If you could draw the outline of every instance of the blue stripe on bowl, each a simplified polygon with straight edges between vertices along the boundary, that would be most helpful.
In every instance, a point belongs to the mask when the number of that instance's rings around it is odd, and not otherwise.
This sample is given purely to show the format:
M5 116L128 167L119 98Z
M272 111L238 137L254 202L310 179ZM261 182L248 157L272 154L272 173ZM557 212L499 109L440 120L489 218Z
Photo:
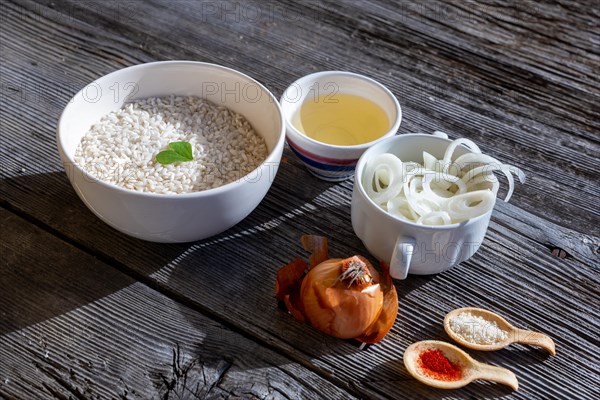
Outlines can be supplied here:
M320 179L333 182L337 182L346 180L353 177L354 175L354 171L350 174L344 172L343 174L326 172L326 174L319 173L319 171L307 166L308 171L315 176Z
M343 172L348 172L352 171L352 175L355 169L355 165L347 166L338 166L327 164L321 163L312 159L308 158L295 149L291 144L290 147L296 156L308 165L319 170L325 171L329 171L334 172L332 171Z

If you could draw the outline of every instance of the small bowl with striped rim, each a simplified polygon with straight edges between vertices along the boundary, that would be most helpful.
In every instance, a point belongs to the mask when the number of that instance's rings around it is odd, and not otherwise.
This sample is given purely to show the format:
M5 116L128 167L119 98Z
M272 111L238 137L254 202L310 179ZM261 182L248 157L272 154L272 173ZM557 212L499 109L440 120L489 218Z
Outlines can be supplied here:
M353 177L358 160L365 150L381 140L395 135L400 125L402 117L401 108L398 101L391 91L375 80L358 74L342 71L325 71L315 73L302 77L290 85L284 92L280 100L281 107L286 123L286 140L291 149L313 175L327 181L342 181ZM344 94L358 96L368 100L381 108L387 117L389 125L388 130L375 139L368 142L352 145L336 145L322 142L308 136L297 128L293 122L305 101L323 97L335 101L338 94Z

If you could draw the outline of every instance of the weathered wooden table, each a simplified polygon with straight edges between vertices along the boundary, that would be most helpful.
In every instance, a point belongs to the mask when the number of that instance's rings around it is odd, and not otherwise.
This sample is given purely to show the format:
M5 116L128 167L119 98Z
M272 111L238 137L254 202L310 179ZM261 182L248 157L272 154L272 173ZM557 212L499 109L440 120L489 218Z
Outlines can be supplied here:
M0 398L110 399L239 398L467 398L596 399L600 397L599 298L600 223L599 212L600 99L599 8L593 1L525 2L336 1L308 2L289 1L241 2L202 1L4 1L0 2L1 128ZM446 273L397 281L400 312L391 333L380 343L362 351L349 342L326 337L278 309L274 296L275 270L302 252L298 239L303 232L329 236L332 256L367 254L350 225L351 181L333 185L313 178L288 150L268 196L247 219L221 235L194 244L166 245L143 242L120 234L97 219L76 196L62 170L54 140L58 115L74 93L99 76L130 65L164 59L182 59L212 62L242 70L268 86L277 97L295 78L319 70L349 70L369 75L388 86L399 99L405 115L399 133L441 131L475 140L489 154L525 170L529 182L518 187L510 204L498 202L483 246L472 259ZM479 306L499 312L515 325L548 333L558 344L555 358L535 347L516 345L495 353L470 352L476 359L512 369L521 383L518 393L498 384L477 382L455 391L434 390L410 378L402 363L403 351L410 343L425 339L448 340L441 323L448 311L462 306Z

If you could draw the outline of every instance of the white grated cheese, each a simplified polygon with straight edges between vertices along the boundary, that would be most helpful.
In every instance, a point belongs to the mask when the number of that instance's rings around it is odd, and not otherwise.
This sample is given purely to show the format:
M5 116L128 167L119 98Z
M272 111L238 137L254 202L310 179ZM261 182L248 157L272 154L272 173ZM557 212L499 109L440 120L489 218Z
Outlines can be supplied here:
M485 345L490 345L498 343L506 339L508 336L507 332L503 330L493 321L489 321L479 316L475 316L468 312L462 312L456 316L452 317L449 322L451 328L454 333L466 341L474 344Z

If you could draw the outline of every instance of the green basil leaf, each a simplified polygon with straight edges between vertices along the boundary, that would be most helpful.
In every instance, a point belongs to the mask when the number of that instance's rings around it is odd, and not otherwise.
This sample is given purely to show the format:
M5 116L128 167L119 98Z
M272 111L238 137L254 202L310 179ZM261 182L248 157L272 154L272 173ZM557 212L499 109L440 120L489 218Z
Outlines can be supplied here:
M164 165L170 164L176 162L182 162L191 161L172 150L166 150L158 153L156 157L156 160L160 163Z
M189 161L193 160L192 149L192 145L188 142L173 142L169 143L169 148Z
M170 164L176 162L185 162L193 160L192 147L189 142L171 142L168 146L168 150L161 151L157 154L156 159L158 162L164 165Z

